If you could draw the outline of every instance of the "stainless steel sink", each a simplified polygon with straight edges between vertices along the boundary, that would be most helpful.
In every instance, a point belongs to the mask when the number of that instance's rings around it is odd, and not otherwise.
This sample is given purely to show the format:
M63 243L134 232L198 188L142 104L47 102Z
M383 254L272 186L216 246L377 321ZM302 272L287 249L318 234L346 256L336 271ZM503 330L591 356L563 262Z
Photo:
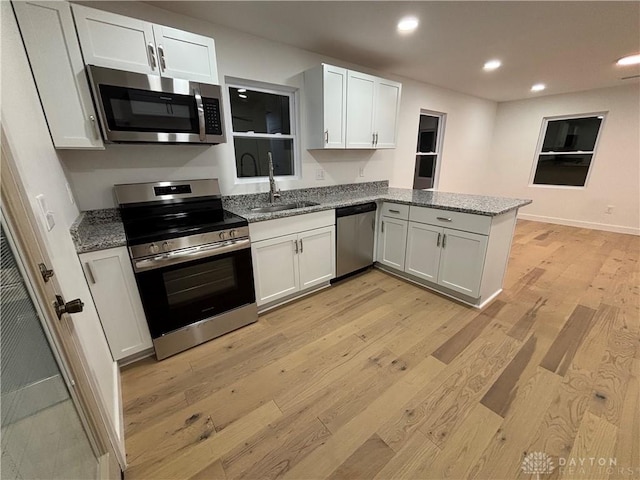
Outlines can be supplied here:
M252 208L251 211L257 213L267 213L288 210L302 208L319 205L318 203L305 201L299 202L273 205L261 207Z

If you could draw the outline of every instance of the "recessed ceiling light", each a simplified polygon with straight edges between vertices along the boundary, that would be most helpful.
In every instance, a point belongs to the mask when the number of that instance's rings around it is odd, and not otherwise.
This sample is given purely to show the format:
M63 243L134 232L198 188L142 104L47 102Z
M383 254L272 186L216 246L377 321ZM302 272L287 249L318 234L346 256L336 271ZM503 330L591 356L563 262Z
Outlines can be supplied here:
M237 95L241 98L246 99L247 97L247 95L243 94L241 94Z
M413 31L419 26L419 21L416 17L412 16L408 16L401 19L398 23L397 28L399 32L404 33L408 33Z
M534 92L538 92L543 90L547 87L543 84L536 84L531 87L531 91Z
M236 90L238 91L236 92L240 93L244 93L246 92L246 88L240 88Z
M501 65L501 61L499 60L490 60L485 63L483 67L484 70L489 71L494 70L500 67Z
M620 66L624 66L635 65L640 64L640 54L635 54L633 55L627 56L620 59L615 63Z

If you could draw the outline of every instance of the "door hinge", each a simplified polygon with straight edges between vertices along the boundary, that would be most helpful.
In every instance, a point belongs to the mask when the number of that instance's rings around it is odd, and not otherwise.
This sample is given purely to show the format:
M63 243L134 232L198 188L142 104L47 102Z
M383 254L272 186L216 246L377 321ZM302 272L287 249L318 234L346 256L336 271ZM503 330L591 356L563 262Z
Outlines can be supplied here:
M43 263L39 263L38 266L42 277L45 283L49 281L50 278L54 276L54 272L52 269L48 269L46 265Z

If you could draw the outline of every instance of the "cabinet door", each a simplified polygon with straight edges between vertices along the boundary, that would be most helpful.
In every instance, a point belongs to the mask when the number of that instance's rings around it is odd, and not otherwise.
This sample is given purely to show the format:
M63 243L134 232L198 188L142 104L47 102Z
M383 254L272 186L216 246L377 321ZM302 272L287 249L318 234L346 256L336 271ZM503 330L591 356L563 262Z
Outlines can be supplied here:
M178 78L197 82L218 84L218 76L214 42L211 38L160 25L153 25L153 31L158 53L158 59L161 75L174 78Z
M126 246L112 249L86 253L79 256L106 336L114 359L118 360L152 347L152 343Z
M405 220L399 220L394 218L383 216L381 218L379 239L378 240L378 261L383 264L399 270L404 270L407 235L407 226L408 222Z
M347 70L342 68L328 65L323 65L323 107L324 137L325 141L324 148L345 148L346 136L346 107L347 85Z
M443 286L477 299L479 294L487 245L487 236L466 232L448 229L443 229L442 248L438 279L438 283Z
M93 104L69 4L65 2L14 2L14 8L33 74L55 148L86 149L104 149L96 120L97 116Z
M299 290L299 274L298 255L296 254L297 234L293 234L252 243L252 255L257 302L258 306L274 301L292 294Z
M335 255L335 226L330 226L299 234L298 240L299 252L300 290L304 289L327 282L335 277L335 270L336 266Z
M373 125L374 105L375 87L376 77L369 75L349 70L347 84L347 108L346 119L347 123L346 134L346 148L373 148Z
M374 120L375 148L395 148L396 144L397 121L399 110L401 84L383 79L378 79L376 85Z
M442 239L443 229L439 227L409 221L408 228L407 249L405 265L405 272L426 280L437 283L438 279L438 272L441 253L440 247Z
M85 63L105 67L147 74L159 74L152 27L151 23L79 5L74 4L72 8L76 22L77 31Z

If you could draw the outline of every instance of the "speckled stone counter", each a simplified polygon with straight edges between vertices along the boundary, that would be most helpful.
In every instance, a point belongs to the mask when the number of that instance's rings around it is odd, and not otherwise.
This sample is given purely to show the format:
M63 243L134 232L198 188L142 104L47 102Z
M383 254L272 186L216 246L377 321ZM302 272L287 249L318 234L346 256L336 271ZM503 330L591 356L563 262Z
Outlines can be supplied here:
M281 191L281 198L277 199L275 204L305 201L317 203L319 205L268 213L251 212L251 208L269 205L269 194L265 193L227 196L223 197L223 205L225 209L245 218L250 222L256 222L361 204L373 201L386 201L491 216L503 214L531 203L531 200L461 194L444 192L390 188L387 181L373 182ZM83 211L71 227L70 231L78 253L107 249L127 245L123 226L117 209Z
M355 205L373 201L385 201L490 216L500 215L529 204L532 200L472 195L433 191L392 188L388 188L388 181L366 183L284 191L274 204L306 201L318 203L318 205L301 208L265 213L252 212L251 208L268 205L268 193L223 197L224 205L226 209L247 219L250 223Z
M78 253L82 253L118 247L126 245L126 238L123 226L118 209L113 209L93 210L82 212L71 226L70 231L73 240Z

